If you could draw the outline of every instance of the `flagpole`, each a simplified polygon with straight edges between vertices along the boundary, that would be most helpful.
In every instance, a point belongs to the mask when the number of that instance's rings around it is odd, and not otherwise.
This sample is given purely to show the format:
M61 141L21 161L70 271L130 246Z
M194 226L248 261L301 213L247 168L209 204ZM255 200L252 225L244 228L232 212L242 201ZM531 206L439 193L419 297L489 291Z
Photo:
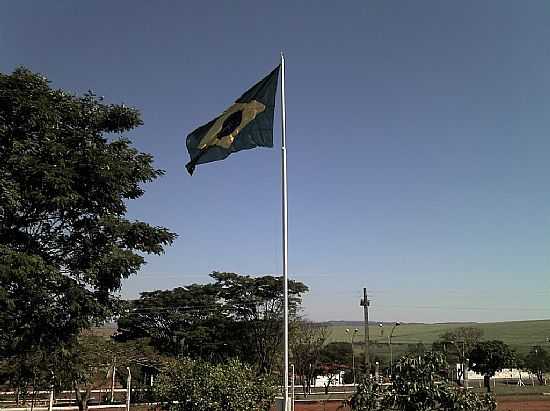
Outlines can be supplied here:
M281 51L281 66L280 70L281 74L281 153L282 196L282 238L283 260L282 268L283 270L284 294L284 411L290 411L289 402L289 385L288 381L289 371L289 329L288 284L288 273L287 269L288 259L288 250L287 246L288 234L288 212L287 189L287 170L286 147L286 120L285 97L285 69L283 53Z

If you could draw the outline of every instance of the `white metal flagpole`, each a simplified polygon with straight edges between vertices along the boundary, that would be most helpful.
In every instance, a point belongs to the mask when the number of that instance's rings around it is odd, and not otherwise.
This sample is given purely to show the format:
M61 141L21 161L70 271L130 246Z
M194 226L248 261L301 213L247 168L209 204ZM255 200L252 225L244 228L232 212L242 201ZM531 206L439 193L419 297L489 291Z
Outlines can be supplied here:
M280 69L281 75L281 148L282 172L282 224L283 228L282 237L283 261L282 267L283 271L284 293L284 411L290 411L289 400L289 384L288 380L289 372L289 327L288 292L288 274L287 270L288 256L287 242L288 236L288 213L287 190L287 172L286 149L286 122L285 99L285 70L283 53L281 51L281 65Z

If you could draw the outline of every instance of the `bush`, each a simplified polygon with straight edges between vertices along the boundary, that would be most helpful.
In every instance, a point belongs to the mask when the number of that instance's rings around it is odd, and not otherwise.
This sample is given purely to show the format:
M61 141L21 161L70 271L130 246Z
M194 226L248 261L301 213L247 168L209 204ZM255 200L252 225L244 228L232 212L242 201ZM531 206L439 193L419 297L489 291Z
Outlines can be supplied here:
M442 371L447 367L442 354L429 352L421 356L408 356L401 358L394 368L395 372L392 378L392 386L388 388L383 387L372 378L364 378L358 386L356 392L347 403L353 411L379 411L388 410L411 411L459 410L468 411L494 411L497 404L491 396L480 397L473 393L459 389L442 376Z
M163 408L172 411L268 411L274 400L276 389L274 382L270 377L258 377L250 367L234 359L223 364L216 365L200 360L192 360L188 358L183 358L174 361L167 365L158 378L154 387L155 399L163 404Z

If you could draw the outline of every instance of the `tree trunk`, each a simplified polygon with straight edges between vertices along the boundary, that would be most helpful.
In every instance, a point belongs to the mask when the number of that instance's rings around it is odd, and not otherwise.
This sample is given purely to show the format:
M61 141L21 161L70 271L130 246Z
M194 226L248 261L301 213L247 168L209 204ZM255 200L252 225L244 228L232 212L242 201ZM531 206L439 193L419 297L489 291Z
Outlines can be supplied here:
M332 382L332 378L334 377L328 377L327 382L325 385L325 395L328 395L329 391L329 388Z
M457 382L459 386L463 386L463 374L462 369L459 369L457 372Z
M77 384L75 382L74 387L77 404L79 409L79 411L88 411L88 402L90 398L91 394L91 390L92 389L88 388L84 391L84 394L81 392Z
M31 411L33 411L35 402L36 392L35 384L36 382L36 377L33 382L33 388L31 404Z
M490 382L490 376L488 375L484 375L484 384L486 388L488 393L492 392L491 391Z
M302 386L302 390L303 392L304 398L307 398L308 393L307 382L306 384L307 377L305 374L301 374L299 377L299 381Z

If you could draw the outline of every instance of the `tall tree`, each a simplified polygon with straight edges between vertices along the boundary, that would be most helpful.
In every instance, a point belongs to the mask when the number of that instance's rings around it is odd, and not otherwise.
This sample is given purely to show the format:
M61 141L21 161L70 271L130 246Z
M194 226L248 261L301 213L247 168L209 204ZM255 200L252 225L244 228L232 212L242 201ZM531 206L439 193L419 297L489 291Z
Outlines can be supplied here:
M550 355L544 347L538 345L532 347L528 354L524 357L524 364L527 369L531 372L536 375L538 380L541 385L545 383L544 377L545 373L550 371Z
M320 355L320 359L321 363L328 364L337 364L342 365L346 367L352 367L352 348L349 342L340 342L333 342L329 343L322 348Z
M19 67L11 75L0 74L0 355L5 359L31 352L44 353L42 363L47 365L48 353L61 347L70 348L81 330L112 316L119 310L119 300L114 292L120 289L122 279L136 273L145 262L143 254L160 254L174 239L176 235L165 229L125 218L127 201L142 197L144 190L142 185L161 176L163 172L153 167L151 155L137 151L122 134L142 124L138 110L123 105L107 104L91 92L80 97L52 88L46 78Z
M201 285L196 284L171 290L142 293L139 300L132 302L129 312L119 318L119 341L143 337L149 337L154 345L162 351L174 355L181 354L195 358L215 360L238 356L242 361L255 364L260 373L271 373L277 360L277 355L281 348L283 309L283 281L281 277L264 276L258 277L243 276L238 274L213 272L211 276L215 282ZM289 303L291 319L295 317L300 308L302 294L308 290L303 283L289 281Z
M323 346L320 352L319 364L317 368L317 373L326 377L325 392L328 396L328 391L331 384L333 384L341 372L347 372L344 375L344 382L349 375L353 380L353 377L351 373L353 360L352 347L351 343L347 342L332 342Z
M469 364L470 368L476 372L481 373L484 377L484 383L488 393L491 391L490 384L490 378L494 376L496 372L501 370L506 367L511 366L514 360L514 354L507 344L501 341L497 340L479 342L470 353Z
M230 337L227 325L228 319L219 298L219 289L213 284L194 284L186 287L179 287L171 290L143 292L139 299L131 302L127 311L118 321L118 333L116 337L117 341L125 341L145 337L150 339L151 344L162 352L172 355L184 355L209 359L216 359L225 358L236 355L228 341Z
M303 388L303 393L305 397L309 394L312 380L317 376L321 356L321 352L329 334L328 327L324 325L307 321L301 320L294 323L291 332L290 350L292 355L292 362L295 367L295 372Z
M68 352L58 351L52 363L54 385L60 389L70 389L74 390L79 410L84 411L88 409L88 402L90 398L92 389L104 387L110 384L114 367L119 370L118 375L126 378L126 367L132 368L134 382L139 377L135 371L137 367L144 365L160 369L168 360L149 347L145 345L139 340L123 343L115 342L111 339L97 336L85 336L81 335L78 339L78 343ZM74 365L68 368L65 364L69 362Z
M272 372L275 365L277 354L281 348L283 333L283 313L284 307L283 284L283 278L270 276L253 277L224 272L215 272L211 275L219 289L224 308L235 322L235 327L240 330L241 341L246 342L245 349L240 353L244 357L250 353L258 367L258 372L268 374ZM290 320L295 318L300 308L302 294L309 290L303 283L290 280L288 288L289 292L288 299Z
M463 381L466 365L467 358L472 350L481 339L483 332L480 328L474 327L458 327L442 334L438 342L440 347L445 346L449 362L453 355L460 365L458 372L458 382Z

